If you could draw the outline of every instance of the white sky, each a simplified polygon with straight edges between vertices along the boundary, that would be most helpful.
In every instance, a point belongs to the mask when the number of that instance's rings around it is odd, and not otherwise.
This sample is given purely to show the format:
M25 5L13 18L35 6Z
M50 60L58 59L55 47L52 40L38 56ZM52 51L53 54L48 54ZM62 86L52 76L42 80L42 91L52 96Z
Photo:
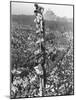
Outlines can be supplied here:
M50 5L46 4L38 4L43 7L44 7L44 13L45 13L47 9L48 11L48 9L53 11L55 14L56 15L62 17L73 18L73 6L59 5L54 5L48 4ZM32 15L34 14L34 8L35 10L34 3L24 3L16 2L12 2L11 7L11 13L14 14L19 14Z

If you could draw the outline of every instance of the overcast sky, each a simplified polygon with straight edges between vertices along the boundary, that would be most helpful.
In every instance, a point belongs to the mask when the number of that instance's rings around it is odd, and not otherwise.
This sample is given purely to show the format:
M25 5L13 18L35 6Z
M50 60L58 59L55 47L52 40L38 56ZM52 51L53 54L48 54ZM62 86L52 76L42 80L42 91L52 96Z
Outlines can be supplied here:
M48 9L53 11L55 14L56 15L62 17L73 18L73 6L59 5L43 4L38 4L43 7L44 7L44 13L45 13L47 9L48 11ZM34 10L35 8L33 3L24 3L16 2L12 2L11 7L11 13L14 14L19 14L32 15L34 14Z

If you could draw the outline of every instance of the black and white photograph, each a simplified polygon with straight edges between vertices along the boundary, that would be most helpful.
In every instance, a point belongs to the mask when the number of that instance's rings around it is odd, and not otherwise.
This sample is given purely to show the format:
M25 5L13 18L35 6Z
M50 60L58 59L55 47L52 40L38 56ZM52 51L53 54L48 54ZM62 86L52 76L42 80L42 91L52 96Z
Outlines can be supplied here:
M29 2L11 1L10 4L10 97L11 99L26 98L35 98L46 97L65 96L74 95L74 5L68 4L59 4L45 3Z

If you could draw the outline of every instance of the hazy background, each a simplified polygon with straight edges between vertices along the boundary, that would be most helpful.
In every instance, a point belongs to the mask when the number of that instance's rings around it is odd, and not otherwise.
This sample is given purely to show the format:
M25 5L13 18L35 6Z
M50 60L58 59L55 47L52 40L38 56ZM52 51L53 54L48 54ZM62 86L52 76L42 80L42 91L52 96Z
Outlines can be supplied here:
M54 12L56 16L62 17L73 18L73 6L59 5L43 4L38 4L43 7L44 7L45 10L44 11L45 14L48 9L53 11ZM33 15L34 13L34 8L35 10L34 3L26 3L16 2L12 2L11 5L11 13L15 15L23 14L26 15Z

